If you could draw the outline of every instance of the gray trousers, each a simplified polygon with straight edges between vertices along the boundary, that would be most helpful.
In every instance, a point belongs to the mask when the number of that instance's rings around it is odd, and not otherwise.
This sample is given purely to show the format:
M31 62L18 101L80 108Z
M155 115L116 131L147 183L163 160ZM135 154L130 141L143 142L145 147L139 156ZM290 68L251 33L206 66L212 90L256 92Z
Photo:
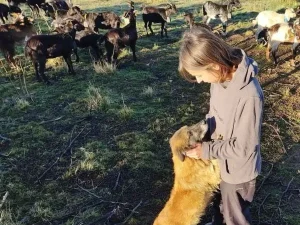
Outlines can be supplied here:
M222 181L220 185L220 193L216 194L213 206L214 210L213 225L251 225L252 221L250 211L250 203L252 202L255 190L256 179L255 179L248 182L240 184L230 184Z

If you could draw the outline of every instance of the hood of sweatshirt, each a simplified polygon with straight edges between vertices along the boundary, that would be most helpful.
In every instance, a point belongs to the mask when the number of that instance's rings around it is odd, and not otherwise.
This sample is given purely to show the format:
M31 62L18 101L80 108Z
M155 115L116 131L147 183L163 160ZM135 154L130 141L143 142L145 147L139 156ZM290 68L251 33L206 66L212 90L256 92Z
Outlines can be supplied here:
M230 83L230 88L239 89L243 89L246 85L250 83L253 77L258 74L258 66L257 62L253 59L247 56L245 52L242 50L241 50L243 54L243 58L234 74L233 78Z

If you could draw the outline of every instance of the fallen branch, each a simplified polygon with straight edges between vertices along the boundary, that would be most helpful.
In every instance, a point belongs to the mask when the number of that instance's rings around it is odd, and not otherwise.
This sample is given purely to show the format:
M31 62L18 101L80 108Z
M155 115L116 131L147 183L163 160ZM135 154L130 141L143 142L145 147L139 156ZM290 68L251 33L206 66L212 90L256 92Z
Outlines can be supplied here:
M136 211L136 210L142 203L142 199L137 206L132 210L130 214L123 222L115 224L113 225L123 225L127 223L127 222L133 215Z
M294 126L300 128L300 125L295 123L291 121L288 121L281 117L280 119L281 119L285 122L291 126Z
M283 153L287 153L286 149L285 148L284 144L280 135L277 130L279 129L277 127L277 129L272 125L265 122L264 121L263 125L266 125L274 129L274 130L277 135L277 136L279 139L282 145L282 147Z
M0 134L0 139L4 141L11 141L11 139L5 137Z
M284 192L283 192L279 201L277 209L278 208L279 208L281 204L283 197L287 191L288 191L291 184L294 179L294 177L292 177L292 178L289 182Z
M116 190L117 187L119 182L121 172L119 172L118 175L115 185L113 189L114 190Z
M116 215L116 209L114 208L113 210L107 213L101 217L92 222L86 225L92 225L99 224L99 222L105 219L107 222L115 213Z
M59 117L58 117L54 119L45 121L42 121L38 124L43 124L51 122L54 122L59 120L63 118L63 116Z
M294 177L292 177L292 178L289 182L285 190L282 194L280 200L279 198L279 202L277 208L277 209L279 213L280 219L282 217L281 214L281 209L280 208L282 200L285 194L286 192L287 194L287 190L288 191L291 184L294 179Z
M256 192L257 194L259 192L262 187L264 183L270 175L272 171L274 166L272 162L271 164L271 168L268 172L267 174L262 181Z
M8 196L9 192L7 190L5 194L6 195L4 195L0 204L0 209L1 209L5 202Z
M97 198L101 200L101 202L106 203L118 204L123 205L127 205L130 203L117 202L104 200L99 196L86 189L82 187L77 184L78 187L82 190Z
M86 127L85 125L82 130L71 140L73 132L74 132L74 127L71 134L70 142L66 149L58 156L54 163L52 163L50 167L40 176L38 178L35 182L36 183L40 181L45 175L45 174L53 168L61 158L71 147L76 139L79 137Z
M266 200L270 195L270 193L267 194L267 195L259 206L258 213L258 225L262 224L261 223L260 215L261 213L261 209L263 206Z

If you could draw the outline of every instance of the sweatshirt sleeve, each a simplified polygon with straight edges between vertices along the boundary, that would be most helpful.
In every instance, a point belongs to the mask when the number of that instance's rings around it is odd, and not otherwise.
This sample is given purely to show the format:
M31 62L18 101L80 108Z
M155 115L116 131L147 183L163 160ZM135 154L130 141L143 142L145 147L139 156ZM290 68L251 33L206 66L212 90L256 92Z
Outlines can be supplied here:
M237 112L235 116L235 120L231 139L224 140L220 141L210 142L203 142L202 147L202 158L205 159L234 159L244 157L253 153L256 149L256 148L260 143L261 125L262 119L263 101L258 97L249 97L244 102L240 102L238 106Z
M211 114L211 108L212 102L210 102L209 107L209 111L206 115L205 118L207 122L208 126L208 130L209 136L210 139L214 139L213 137L215 129L215 124L214 120L210 117L212 117ZM212 96L213 88L213 84L211 84L210 91L210 96Z

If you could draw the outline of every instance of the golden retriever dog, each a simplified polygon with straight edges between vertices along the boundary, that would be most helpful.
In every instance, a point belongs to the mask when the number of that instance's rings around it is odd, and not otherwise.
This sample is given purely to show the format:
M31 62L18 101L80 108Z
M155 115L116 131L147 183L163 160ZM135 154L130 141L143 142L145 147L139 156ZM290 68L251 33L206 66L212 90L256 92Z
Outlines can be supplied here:
M197 225L200 221L201 217L205 212L207 206L211 201L214 192L218 187L221 180L219 166L217 160L208 160L196 159L185 157L184 152L202 141L208 129L208 126L205 120L204 120L194 125L182 127L174 133L170 140L170 146L173 154L172 161L173 159L175 177L173 186L170 197L165 206L155 220L153 225Z

